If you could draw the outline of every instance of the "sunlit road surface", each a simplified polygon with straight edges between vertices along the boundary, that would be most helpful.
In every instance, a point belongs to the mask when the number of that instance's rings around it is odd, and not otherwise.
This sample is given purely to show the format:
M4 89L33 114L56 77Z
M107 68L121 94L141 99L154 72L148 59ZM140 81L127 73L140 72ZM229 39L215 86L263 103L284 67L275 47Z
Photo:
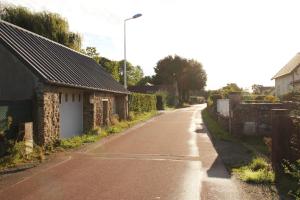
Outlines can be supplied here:
M220 199L239 199L237 188L226 171L211 142L202 121L201 110L206 106L203 104L168 112L155 118L144 124L132 129L120 137L115 138L103 144L93 145L87 149L72 153L60 161L46 167L42 165L29 174L18 177L15 181L12 174L4 179L8 184L1 184L0 193L0 199L6 200L17 199L53 200L57 199L70 200L96 199L111 200L137 200L164 199L177 200Z

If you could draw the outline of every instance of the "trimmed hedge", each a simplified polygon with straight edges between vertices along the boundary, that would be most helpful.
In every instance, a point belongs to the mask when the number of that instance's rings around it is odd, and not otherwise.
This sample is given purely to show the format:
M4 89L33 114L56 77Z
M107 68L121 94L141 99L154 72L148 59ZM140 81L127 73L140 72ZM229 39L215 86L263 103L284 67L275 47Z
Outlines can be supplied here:
M149 94L131 93L129 96L129 111L131 111L137 113L149 112L155 110L156 110L156 95Z

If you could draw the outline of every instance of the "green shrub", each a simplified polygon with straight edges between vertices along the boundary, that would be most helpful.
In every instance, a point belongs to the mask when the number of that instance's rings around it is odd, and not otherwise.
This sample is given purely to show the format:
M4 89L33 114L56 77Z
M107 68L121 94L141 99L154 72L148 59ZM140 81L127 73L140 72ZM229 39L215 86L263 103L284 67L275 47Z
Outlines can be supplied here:
M264 95L258 95L254 97L254 100L259 101L263 101L265 97Z
M85 143L90 143L95 142L101 138L101 135L94 134L90 134L84 134L80 136L75 136L71 138L61 140L60 143L60 147L67 149L74 148L78 147Z
M298 185L297 189L291 190L289 191L289 195L290 195L296 199L300 200L300 159L293 163L292 163L287 160L284 160L283 163L284 172L292 178Z
M233 169L233 172L237 174L240 179L246 182L253 183L273 183L275 180L275 175L271 168L269 163L263 158L261 157L256 157L258 158L254 158L248 165L235 169Z
M10 141L10 147L8 150L8 154L0 159L0 169L9 167L13 167L17 165L18 164L32 161L37 160L41 161L44 157L43 151L41 147L34 145L33 151L31 153L27 153L26 150L25 142L21 142L15 143L12 141Z
M258 158L253 159L251 163L250 164L249 168L255 171L262 169L265 170L263 169L268 169L269 165L264 158L260 157L256 157Z
M278 99L274 96L272 95L268 95L264 97L264 101L266 102L275 103L277 100Z
M129 111L132 111L136 113L150 112L154 110L156 110L156 96L151 94L145 94L135 93L131 93L129 96Z

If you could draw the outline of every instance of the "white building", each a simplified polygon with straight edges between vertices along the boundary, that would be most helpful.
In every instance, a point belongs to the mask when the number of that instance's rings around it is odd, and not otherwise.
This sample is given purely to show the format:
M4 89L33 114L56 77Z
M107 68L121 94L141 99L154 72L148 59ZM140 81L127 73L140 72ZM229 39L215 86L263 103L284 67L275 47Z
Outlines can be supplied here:
M275 95L277 96L281 96L288 93L295 91L300 91L300 53L298 53L278 72L271 80L275 79Z

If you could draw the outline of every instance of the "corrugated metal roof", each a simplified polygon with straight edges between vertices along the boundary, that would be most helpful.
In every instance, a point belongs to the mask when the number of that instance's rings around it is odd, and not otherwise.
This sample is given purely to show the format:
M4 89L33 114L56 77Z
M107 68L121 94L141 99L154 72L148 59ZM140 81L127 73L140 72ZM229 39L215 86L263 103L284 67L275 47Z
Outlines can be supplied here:
M130 93L121 84L114 80L110 74L106 72L104 68L98 64L91 58L53 41L19 27L11 24L0 19L0 41L15 53L21 59L28 65L33 72L37 74L47 82L53 84L82 88L119 93Z
M297 53L285 66L281 69L280 70L272 79L272 80L278 78L282 76L287 75L294 71L294 69L296 69L300 64L300 53Z

